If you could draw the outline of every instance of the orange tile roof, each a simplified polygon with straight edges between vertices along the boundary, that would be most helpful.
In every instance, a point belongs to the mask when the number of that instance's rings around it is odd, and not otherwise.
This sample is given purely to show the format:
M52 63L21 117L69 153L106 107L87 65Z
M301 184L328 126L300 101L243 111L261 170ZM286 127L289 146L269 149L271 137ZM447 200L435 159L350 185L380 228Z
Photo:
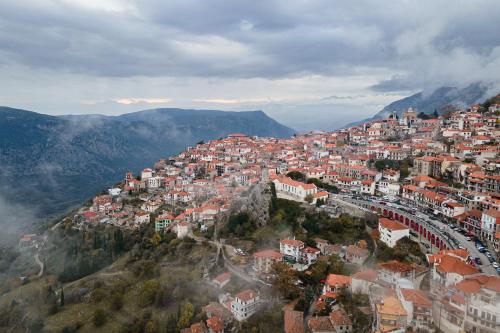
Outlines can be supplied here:
M472 279L466 279L455 284L455 288L460 291L466 294L474 294L478 292L481 287L481 285L478 280Z
M345 287L350 285L352 280L350 276L339 275L335 274L329 274L327 278L326 283L330 286Z
M224 323L221 318L220 318L216 316L212 316L212 317L207 319L207 326L211 329L216 332L219 332L224 330Z
M426 295L425 293L419 290L410 289L402 288L401 291L402 295L406 301L412 302L415 305L422 307L431 307L432 303Z
M230 279L231 278L231 274L230 272L227 272L223 273L214 278L214 280L220 283L222 283Z
M282 259L282 254L279 252L275 250L269 249L265 250L264 250L256 252L253 255L253 257L260 258L270 258L278 260Z
M298 247L302 247L304 246L304 242L300 241L301 240L289 239L284 239L279 242L282 244Z
M249 290L245 290L235 295L235 297L243 301L248 301L252 299L257 297L258 295L254 290L248 289Z
M334 330L334 328L328 316L320 316L318 317L313 317L309 318L308 323L309 328L313 331L317 331L322 332L324 331L329 332Z
M377 312L381 314L384 314L394 316L406 316L407 314L406 310L405 310L400 301L396 298L392 296L388 296L390 297L384 297L383 302L384 303L378 304L377 305Z
M350 319L346 313L343 309L337 309L339 310L332 311L330 314L330 320L334 326L342 325L352 325L352 323Z
M373 282L377 280L378 278L378 272L372 269L365 269L365 270L358 272L352 275L352 278L355 279L363 280Z
M305 330L303 322L303 312L299 311L287 310L284 313L284 332L287 333L303 333L306 331Z
M409 229L408 227L394 220L393 220L386 218L379 218L379 223L383 228L393 230L405 230Z
M397 260L394 260L390 261L378 264L378 268L388 270L394 272L410 272L415 269L410 265Z
M446 273L455 273L463 276L467 275L471 275L479 272L477 268L474 267L455 257L448 255L444 255L441 260L437 267L437 270Z

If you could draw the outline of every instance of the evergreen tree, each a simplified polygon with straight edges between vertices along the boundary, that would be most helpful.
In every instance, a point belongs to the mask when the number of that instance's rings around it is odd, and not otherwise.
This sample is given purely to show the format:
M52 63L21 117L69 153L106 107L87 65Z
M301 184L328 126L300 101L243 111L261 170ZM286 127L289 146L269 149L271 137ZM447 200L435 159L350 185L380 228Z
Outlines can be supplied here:
M178 332L177 327L177 317L173 314L172 314L167 318L166 327L166 333L176 333Z
M65 305L64 292L63 288L61 288L60 301L60 306L63 307Z

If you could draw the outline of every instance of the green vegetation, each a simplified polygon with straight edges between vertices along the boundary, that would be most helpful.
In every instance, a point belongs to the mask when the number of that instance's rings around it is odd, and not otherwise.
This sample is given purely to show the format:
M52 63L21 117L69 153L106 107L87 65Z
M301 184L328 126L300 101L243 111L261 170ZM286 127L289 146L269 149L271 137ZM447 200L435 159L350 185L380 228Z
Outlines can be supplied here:
M335 193L339 193L339 189L336 186L328 184L316 178L309 178L307 181L307 183L311 183L315 184L318 188L323 189L329 192Z
M412 263L414 262L421 263L425 262L425 255L421 252L419 244L417 242L410 240L407 236L397 242L395 247L391 248L386 245L382 242L377 242L377 249L375 254L376 258L379 262L383 262L391 260L397 260L408 263Z
M110 264L125 252L131 248L136 240L133 234L125 234L120 228L109 226L99 226L88 230L74 231L70 228L60 231L50 237L49 241L52 247L47 249L49 261L47 266L51 273L58 274L58 277L61 282L67 282L75 280L88 275Z
M431 114L427 114L423 112L418 113L417 117L420 119L425 120L433 119L437 119L439 116L437 110L433 110L435 111Z
M186 303L183 303L180 309L180 312L177 324L177 328L180 329L187 327L192 323L192 320L194 316L194 305L188 302L184 302Z
M93 314L93 323L96 327L100 327L104 325L106 323L107 317L106 313L103 309L99 308L95 310Z
M0 273L4 273L5 272L9 269L11 265L16 259L19 255L19 253L14 247L6 246L0 246Z
M299 294L299 289L296 283L297 283L298 274L291 266L283 262L278 262L273 265L271 273L274 277L272 283L275 290L282 296L286 298L291 300L296 298Z
M286 175L294 180L309 183L315 184L317 187L325 190L330 192L337 193L339 192L339 189L335 186L325 183L320 180L316 178L311 178L307 179L306 175L298 171L292 171L288 173Z
M269 222L262 227L257 228L256 224L247 213L240 213L230 216L227 224L220 229L220 236L237 241L244 240L253 245L246 247L252 249L266 247L277 247L280 239L288 237L292 234L298 239L311 246L315 246L314 238L319 237L329 241L333 244L353 244L361 239L367 241L369 249L373 250L373 241L366 231L366 224L364 220L343 215L338 218L331 218L326 212L317 212L311 207L306 207L297 202L278 198L272 198L269 204Z
M360 333L369 332L371 329L371 321L369 316L360 311L359 307L369 307L370 305L368 295L364 294L352 294L347 292L344 290L339 293L338 298L339 303L342 304L342 307L351 318L353 325L353 333Z
M306 176L302 173L298 171L291 171L287 173L287 177L289 177L294 180L304 182L306 181Z
M241 328L238 332L245 333L274 333L283 332L284 323L283 320L283 313L281 305L277 304L266 307L262 309L257 313L250 317L249 319L242 323Z
M410 174L409 169L413 164L412 160L408 159L400 161L396 160L383 159L381 160L377 160L374 164L375 168L379 171L381 171L388 168L401 171L400 172L400 178L403 179L407 177Z
M256 223L251 218L249 214L244 212L238 214L230 216L228 222L226 226L228 232L234 234L239 237L246 238L250 237L252 233L256 230Z
M496 104L500 104L500 94L498 94L488 99L481 105L481 109L480 112L486 112L491 105Z
M334 274L347 275L350 273L345 267L343 261L335 254L331 254L327 260L319 260L310 267L307 273L302 271L299 275L302 281L307 285L316 287L320 285L320 281L325 279L328 274ZM319 293L319 289L315 291Z

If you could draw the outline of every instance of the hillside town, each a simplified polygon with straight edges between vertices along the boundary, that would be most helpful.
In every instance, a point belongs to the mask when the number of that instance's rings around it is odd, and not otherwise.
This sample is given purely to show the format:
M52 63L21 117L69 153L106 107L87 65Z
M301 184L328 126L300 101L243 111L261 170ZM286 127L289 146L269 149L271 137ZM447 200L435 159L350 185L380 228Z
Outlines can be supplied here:
M335 245L317 236L310 245L291 234L279 241L279 248L261 248L250 254L241 249L231 247L230 257L246 257L243 266L230 264L228 271L212 278L211 283L221 290L219 300L205 305L207 319L182 330L182 332L224 332L232 321L243 322L256 313L268 301L258 288L242 290L232 295L221 291L234 275L243 272L266 288L272 279L275 265L284 263L294 271L308 275L316 264L334 255L354 269L349 275L329 274L321 279L320 294L312 299L311 308L298 311L293 302L284 308L284 331L288 333L313 332L352 333L355 319L341 301L341 295L365 296L369 302L358 309L370 318L369 328L374 332L497 332L500 328L500 269L498 263L500 248L500 209L499 104L492 104L486 112L479 112L479 105L453 110L441 116L423 115L409 108L399 117L395 114L360 125L331 132L313 132L284 139L253 137L237 134L200 143L135 174L128 172L120 184L93 198L91 205L81 208L72 220L75 229L84 229L103 224L134 230L151 223L157 233L173 232L179 238L201 239L203 233L214 229L230 212L236 198L253 187L263 185L276 196L321 211L358 211L376 216L376 225L369 233L379 246L394 248L406 239L413 241L426 258L423 262L410 263L395 259L367 264L373 255L364 240ZM21 243L28 244L33 234L21 238ZM214 234L212 242L224 247Z

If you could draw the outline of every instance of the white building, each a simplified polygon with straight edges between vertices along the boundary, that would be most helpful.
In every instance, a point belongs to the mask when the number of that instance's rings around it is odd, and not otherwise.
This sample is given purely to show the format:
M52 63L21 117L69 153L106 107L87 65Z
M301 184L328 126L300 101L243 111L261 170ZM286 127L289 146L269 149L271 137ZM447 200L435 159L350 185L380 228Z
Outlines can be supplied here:
M398 297L400 301L407 313L407 321L408 325L415 329L431 330L433 322L432 309L432 303L431 301L424 292L410 288L402 288L398 290Z
M300 241L301 240L289 239L285 239L280 241L280 252L284 257L285 261L290 261L299 262L301 257L301 251L305 246L304 242Z
M441 210L443 214L444 215L450 218L460 215L464 213L465 213L465 207L463 204L453 201L445 201L442 205Z
M159 188L161 185L162 177L154 176L155 177L151 177L147 178L147 187L150 188Z
M138 211L135 215L135 223L138 224L149 223L150 221L150 214L144 211Z
M500 230L500 211L490 209L490 210L483 212L481 218L482 238L488 242L492 243L495 239L495 233Z
M110 188L112 189L108 189L108 194L112 196L116 196L120 195L120 194L122 190L121 188Z
M178 238L183 238L187 236L189 234L190 230L190 224L184 221L180 221L182 222L178 222L174 227L174 229L176 233Z
M397 241L405 237L409 237L409 228L402 224L396 221L385 218L379 218L379 224L380 240L384 243L391 248L395 246Z
M313 184L306 184L292 179L288 177L282 177L274 180L273 182L275 185L276 193L279 198L281 198L303 202L304 202L307 196L313 196L317 191L317 187Z
M479 273L478 269L470 265L463 260L455 256L447 254L437 254L433 255L429 255L428 260L432 268L432 275L431 287L435 285L435 288L442 287L447 287L462 281L466 278Z
M231 309L230 309L236 320L241 321L245 320L255 313L258 309L260 304L260 295L255 291L250 289L241 292L236 295L234 299L231 303Z
M382 180L384 181L381 181L377 184L377 188L378 192L379 192L386 195L396 196L399 194L400 190L400 185L397 183L392 181L386 180Z
M378 279L378 272L372 269L366 269L356 273L352 275L352 292L355 293L368 294L371 286L375 284Z
M366 179L361 182L361 186L360 193L365 194L374 195L375 193L375 189L376 185L375 181L370 179Z
M142 170L141 175L141 180L147 180L147 179L152 177L153 175L153 170L149 168L145 168L147 169Z

